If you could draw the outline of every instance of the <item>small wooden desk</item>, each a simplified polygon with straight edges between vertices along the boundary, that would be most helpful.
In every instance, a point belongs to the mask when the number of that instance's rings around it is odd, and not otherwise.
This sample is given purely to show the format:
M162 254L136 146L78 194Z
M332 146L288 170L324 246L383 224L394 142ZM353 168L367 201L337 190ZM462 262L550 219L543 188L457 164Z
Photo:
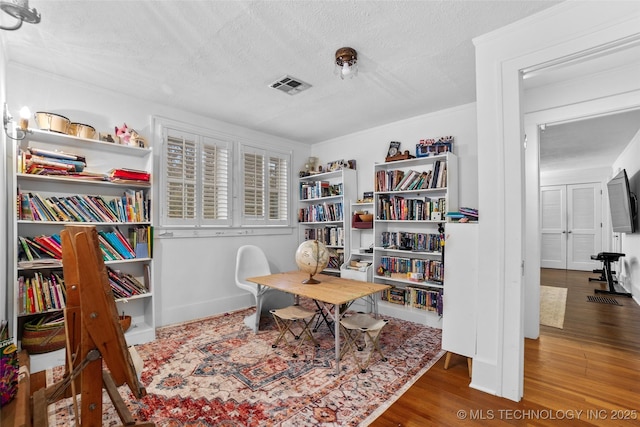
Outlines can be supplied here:
M336 374L339 374L340 345L339 323L342 313L340 307L345 304L349 305L356 300L390 288L390 285L378 284L353 280L322 274L317 274L313 277L322 283L316 284L303 284L302 281L309 278L309 274L301 271L291 271L263 276L248 278L247 280L258 285L277 289L284 292L290 293L298 297L305 297L334 306L333 312L328 311L334 322Z

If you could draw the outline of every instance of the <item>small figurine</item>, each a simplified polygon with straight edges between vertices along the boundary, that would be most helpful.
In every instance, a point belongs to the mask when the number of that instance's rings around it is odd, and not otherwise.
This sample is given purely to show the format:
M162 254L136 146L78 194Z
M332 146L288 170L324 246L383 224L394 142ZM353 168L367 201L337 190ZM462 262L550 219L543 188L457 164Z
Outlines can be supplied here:
M120 137L121 144L126 145L130 145L130 142L131 134L125 122L122 127L115 127L115 132L116 136Z

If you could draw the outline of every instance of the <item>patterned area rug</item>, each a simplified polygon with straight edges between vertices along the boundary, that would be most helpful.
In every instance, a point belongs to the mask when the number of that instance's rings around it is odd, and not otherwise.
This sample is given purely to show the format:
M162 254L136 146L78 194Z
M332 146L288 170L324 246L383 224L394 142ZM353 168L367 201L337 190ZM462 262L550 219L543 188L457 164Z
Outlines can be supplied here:
M239 427L260 426L366 426L375 419L442 356L440 330L392 318L383 330L380 341L386 362L377 357L366 373L360 373L352 359L346 355L340 365L340 376L335 375L333 337L325 325L314 335L321 345L316 348L308 342L303 343L298 358L292 358L290 350L285 347L271 348L277 336L275 323L264 315L260 333L256 335L243 325L243 318L250 313L250 309L159 329L156 341L135 347L145 363L141 378L148 394L139 401L134 400L127 385L118 388L134 417L141 421L154 421L157 426ZM70 398L49 406L49 426L73 426L73 406ZM103 426L113 426L121 423L105 391L104 396ZM48 381L54 381L62 375L62 368L48 372Z
M540 324L543 325L563 329L566 308L567 288L547 286L542 285L540 293Z

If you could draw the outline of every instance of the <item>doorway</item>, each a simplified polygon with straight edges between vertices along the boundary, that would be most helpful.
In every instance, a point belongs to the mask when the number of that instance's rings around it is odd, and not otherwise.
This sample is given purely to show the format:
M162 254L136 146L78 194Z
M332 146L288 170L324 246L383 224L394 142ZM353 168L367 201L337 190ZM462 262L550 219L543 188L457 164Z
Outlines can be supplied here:
M540 188L541 220L541 258L540 263L542 268L548 268L590 271L597 267L597 263L592 260L590 256L602 252L602 199L601 182L544 186Z

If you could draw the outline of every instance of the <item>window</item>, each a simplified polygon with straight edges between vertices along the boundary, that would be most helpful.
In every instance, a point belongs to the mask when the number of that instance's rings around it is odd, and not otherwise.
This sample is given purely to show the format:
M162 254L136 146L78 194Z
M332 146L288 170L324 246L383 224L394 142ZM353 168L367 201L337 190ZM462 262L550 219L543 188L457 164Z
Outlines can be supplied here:
M231 150L228 142L210 137L195 134L176 129L164 128L163 135L164 149L163 156L164 172L163 176L164 180L163 209L161 213L162 225L198 226L231 225L232 220L230 212L231 180Z
M263 142L257 143L237 140L235 136L157 116L154 120L154 129L161 145L159 199L159 227L170 229L162 236L230 236L252 234L283 234L292 232L290 208L291 192L291 164L292 152L287 148L279 150Z
M241 151L242 203L242 225L289 225L289 174L290 154L255 148L244 144Z

